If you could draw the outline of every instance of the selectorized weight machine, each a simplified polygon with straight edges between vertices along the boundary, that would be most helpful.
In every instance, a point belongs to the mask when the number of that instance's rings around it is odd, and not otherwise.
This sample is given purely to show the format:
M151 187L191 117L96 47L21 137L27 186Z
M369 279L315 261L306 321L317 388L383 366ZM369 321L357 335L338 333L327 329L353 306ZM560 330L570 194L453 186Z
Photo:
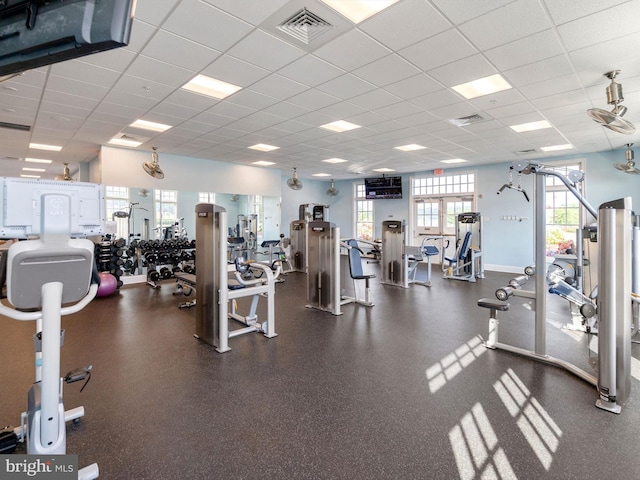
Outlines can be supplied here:
M456 251L454 257L443 257L447 264L443 266L445 279L450 279L463 280L471 282L475 282L477 278L484 278L484 269L482 253L482 242L483 238L482 221L482 215L477 212L465 212L457 215L456 228Z
M197 204L195 209L196 213L196 259L197 283L195 275L180 274L177 279L196 291L195 305L196 313L196 330L195 337L215 347L220 354L230 350L229 339L236 336L252 332L262 332L267 339L277 336L275 329L275 284L280 271L279 261L274 263L275 271L270 266L255 262L245 262L243 258L236 258L235 266L230 266L235 273L236 283L228 282L229 268L227 262L227 212L223 207L211 204ZM267 297L267 321L259 323L256 312L259 297ZM251 297L251 307L248 315L240 315L236 305L236 300L245 297ZM245 325L243 328L229 329L229 319L235 320ZM251 269L260 271L262 275L247 275ZM228 308L231 301L231 312Z
M632 278L638 278L637 263L632 252L631 198L624 198L601 204L597 212L577 191L575 184L583 180L583 172L573 171L566 176L538 164L515 162L511 168L521 173L535 175L534 207L535 211L535 270L525 271L527 276L536 271L534 290L525 290L521 288L526 279L521 277L513 280L511 284L496 291L499 302L488 298L478 300L478 305L490 310L489 335L485 347L495 349L501 349L563 368L595 386L598 392L597 407L615 413L620 413L630 394L631 382L631 321L632 301L637 301L637 292L632 296ZM597 377L566 361L548 355L546 348L546 255L545 208L546 180L548 176L556 177L568 188L592 216L598 219L598 250L599 264L597 305L598 325L598 372ZM511 296L520 296L532 300L535 311L535 345L532 351L499 342L499 322L496 313L509 310L509 304L504 302Z

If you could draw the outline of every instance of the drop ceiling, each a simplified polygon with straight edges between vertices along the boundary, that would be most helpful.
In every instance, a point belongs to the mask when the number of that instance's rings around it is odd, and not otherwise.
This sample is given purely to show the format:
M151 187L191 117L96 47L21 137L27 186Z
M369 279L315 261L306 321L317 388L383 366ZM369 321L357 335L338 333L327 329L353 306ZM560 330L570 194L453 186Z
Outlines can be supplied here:
M145 141L137 150L192 157L249 165L261 159L288 173L295 166L301 178L324 172L336 179L352 178L385 167L403 173L447 167L440 161L462 157L471 166L518 159L548 157L540 147L569 143L575 147L554 155L607 151L640 141L640 133L625 135L602 128L584 113L591 107L608 108L605 91L609 81L603 74L616 68L622 71L616 80L623 86L628 121L640 124L640 1L600 0L402 0L356 26L319 0L138 0L129 46L29 71L0 85L0 122L32 126L29 132L0 128L0 175L19 176L26 157L52 159L43 178L61 174L66 161L74 172L80 164L97 158L100 146L122 133ZM307 46L273 27L304 7L334 26ZM223 101L188 92L179 88L199 73L243 87ZM513 88L467 101L450 87L499 72ZM150 132L129 127L137 118L173 126L166 133ZM362 128L335 134L318 126L343 119ZM547 120L553 128L517 133L508 126ZM63 146L59 153L29 149L30 142ZM264 153L247 148L259 143L280 147ZM420 144L427 148L403 153L396 146ZM450 120L472 116L476 120L460 127ZM333 165L322 160L338 157L347 161Z

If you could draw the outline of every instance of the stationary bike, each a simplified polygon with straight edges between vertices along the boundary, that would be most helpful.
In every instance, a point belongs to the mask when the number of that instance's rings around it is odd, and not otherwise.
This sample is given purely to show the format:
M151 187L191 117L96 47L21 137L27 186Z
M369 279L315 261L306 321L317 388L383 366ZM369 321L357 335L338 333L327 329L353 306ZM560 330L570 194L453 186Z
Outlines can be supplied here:
M64 339L64 332L61 328L61 316L75 313L86 307L98 291L98 278L94 271L94 243L86 239L74 239L54 228L54 233L47 233L47 219L43 218L43 232L40 239L14 243L1 258L1 263L6 263L7 300L14 308L0 303L0 314L21 321L36 321L35 348L36 379L28 394L27 411L22 414L21 426L10 432L5 431L3 443L7 444L12 440L7 433L13 434L16 441L27 442L27 454L44 455L64 455L66 451L66 421L76 420L85 414L82 406L65 412L62 398L63 382L69 383L90 378L90 367L75 370L60 379L60 349ZM78 471L78 478L86 480L98 478L99 468L95 463ZM64 195L48 195L47 202L64 203L68 201ZM0 272L0 288L6 278Z

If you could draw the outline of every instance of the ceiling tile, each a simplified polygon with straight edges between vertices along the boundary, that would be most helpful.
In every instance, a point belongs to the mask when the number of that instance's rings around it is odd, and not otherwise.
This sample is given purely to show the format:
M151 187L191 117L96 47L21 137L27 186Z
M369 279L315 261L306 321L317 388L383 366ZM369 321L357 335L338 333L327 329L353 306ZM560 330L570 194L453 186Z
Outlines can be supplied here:
M564 0L560 2L552 0L544 0L545 5L549 12L555 23L559 25L578 19L597 12L606 11L615 14L615 6L626 2L630 0Z
M484 56L478 54L448 64L431 70L427 73L436 80L449 87L495 74L496 72L495 68L486 60Z
M217 59L209 66L202 71L203 74L211 77L243 87L247 87L270 74L269 71L230 56L226 55Z
M538 0L517 0L458 26L467 39L480 50L489 49L541 31L549 29L552 25L546 15ZM510 19L505 22L505 18Z
M484 0L480 2L470 2L467 0L430 0L430 3L434 4L439 10L455 24L460 24L499 8L513 1L511 0Z
M500 70L509 70L521 66L529 64L560 55L564 53L563 47L553 29L549 29L499 46L484 52L489 61ZM530 47L535 44L535 48Z
M143 79L152 81L161 84L171 86L175 88L179 88L190 80L195 75L194 71L187 70L170 64L141 55L139 55L127 70L126 76L134 76Z
M261 30L254 30L230 49L227 53L232 56L271 71L277 70L299 58L305 54L305 52L296 47L277 38Z
M316 87L322 91L343 99L348 99L365 93L375 89L375 86L356 77L356 76L349 74L345 74Z
M156 26L160 26L162 22L180 1L181 0L138 0L136 4L135 18Z
M558 31L566 47L570 51L632 34L637 32L638 17L640 19L640 1L630 1L617 6L613 12L609 9L558 26Z
M142 51L142 55L194 72L198 72L208 65L216 58L220 55L220 52L166 31L159 30L151 39Z
M421 73L420 70L415 67L398 55L392 54L368 64L353 71L353 74L377 86L383 86L394 83Z
M399 51L400 55L424 71L427 71L438 67L475 54L477 51L456 29L450 29Z
M340 99L336 97L323 92L317 89L309 89L288 99L287 101L297 106L303 107L308 110L313 110L323 108L329 105L331 105L340 101Z
M206 3L196 0L183 0L163 25L164 29L216 50L225 51L254 29L250 24L228 14Z
M258 25L280 8L288 3L288 0L261 0L258 2L251 2L232 0L203 0L207 3L211 4L228 13L244 20L254 25Z
M451 27L450 22L431 5L423 0L407 0L397 3L364 23L360 28L392 50L396 51L446 30Z
M309 86L315 86L342 75L345 71L323 60L312 55L308 54L292 62L279 70L279 74L290 79Z
M528 85L554 79L560 76L564 76L573 73L574 71L566 55L558 55L558 56L544 60L503 72L505 79L513 86L519 88Z
M334 40L317 49L315 55L345 70L350 71L388 55L390 51L367 35L357 29L353 29Z
M289 98L299 93L308 89L306 86L276 74L273 74L251 85L250 89L257 92L281 100Z

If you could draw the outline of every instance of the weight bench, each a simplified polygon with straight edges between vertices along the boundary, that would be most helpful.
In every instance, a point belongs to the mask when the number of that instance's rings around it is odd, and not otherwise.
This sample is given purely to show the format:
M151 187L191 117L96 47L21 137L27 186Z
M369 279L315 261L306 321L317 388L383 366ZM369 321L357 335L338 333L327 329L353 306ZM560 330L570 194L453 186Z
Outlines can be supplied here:
M462 244L454 257L443 257L448 263L444 277L446 279L453 279L464 280L472 282L476 282L475 260L482 255L482 252L471 248L471 240L472 234L469 230L465 235Z
M357 240L351 239L346 242L348 254L350 274L354 284L354 297L344 296L341 297L341 305L352 303L357 303L369 307L375 306L370 300L370 279L375 278L375 274L364 274L362 266L361 249L359 248ZM359 298L356 280L365 280L365 298L361 299Z

